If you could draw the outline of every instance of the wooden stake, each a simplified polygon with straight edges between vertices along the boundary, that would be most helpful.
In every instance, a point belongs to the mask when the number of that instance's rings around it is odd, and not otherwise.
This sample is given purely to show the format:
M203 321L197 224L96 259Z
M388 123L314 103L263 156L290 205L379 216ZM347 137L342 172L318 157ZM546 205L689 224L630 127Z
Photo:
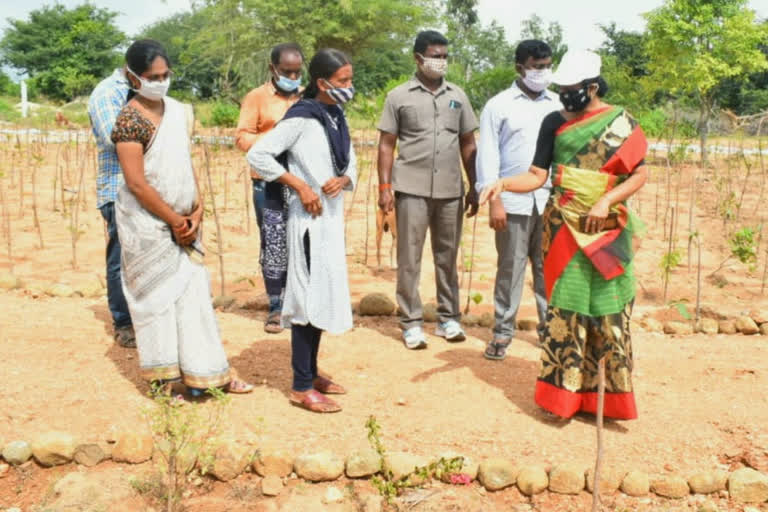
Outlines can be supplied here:
M596 512L601 511L600 484L600 474L602 465L603 453L603 429L604 409L605 387L606 378L605 371L605 360L607 356L602 356L598 363L598 399L596 415L597 431L597 452L593 478L592 495L593 495L591 512Z
M468 314L470 306L471 298L471 293L472 281L474 266L475 245L476 237L477 222L479 215L479 213L474 216L472 234L472 241L470 255L470 260L469 277L467 290L468 294L464 314Z
M220 294L225 295L224 267L223 252L223 245L222 234L219 217L216 207L215 195L213 190L210 166L210 162L209 149L207 143L204 143L203 147L205 162L205 167L209 191L209 195L211 202L216 228L217 235L216 238L218 250L220 277Z

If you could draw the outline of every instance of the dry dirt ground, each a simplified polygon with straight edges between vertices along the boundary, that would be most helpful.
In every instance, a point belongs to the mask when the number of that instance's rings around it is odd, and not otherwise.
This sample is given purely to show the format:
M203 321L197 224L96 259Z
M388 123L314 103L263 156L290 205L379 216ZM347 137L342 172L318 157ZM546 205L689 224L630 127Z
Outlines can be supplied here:
M225 349L240 376L258 385L252 395L234 396L228 411L227 434L246 443L279 445L297 453L328 449L344 454L366 443L365 422L371 414L378 418L386 448L433 456L449 450L479 459L493 455L547 465L570 461L592 465L595 446L594 419L580 416L564 426L543 422L532 399L540 354L533 333L520 331L504 362L488 362L481 355L491 330L471 327L467 342L451 345L431 335L428 351L405 351L395 318L356 318L354 329L342 336L324 336L320 356L321 369L351 391L339 399L344 411L334 415L313 415L288 404L291 376L289 334L268 335L263 332L264 312L253 307L263 293L258 264L258 241L243 158L232 150L213 151L211 174L221 226L226 293L238 299L234 307L217 313ZM0 272L12 268L7 252L10 227L13 272L26 283L23 289L0 293L0 371L5 386L0 398L0 440L30 439L43 430L65 430L84 440L104 440L112 430L139 425L148 406L147 386L139 377L136 351L114 345L106 298L52 298L39 291L56 281L77 287L104 278L104 227L95 203L93 146L83 144L20 146L0 143L3 207ZM768 337L733 335L670 337L634 329L635 360L634 382L640 418L606 425L606 459L621 467L688 476L698 470L739 464L744 457L765 471L768 466L768 356ZM702 303L720 313L733 314L767 306L761 287L764 256L754 270L732 258L720 272L722 288L706 278L728 254L727 232L762 222L762 183L767 178L755 161L747 181L744 166L718 158L714 170L700 176L694 222L702 236ZM696 253L689 273L685 255L692 166L673 172L667 189L667 170L659 158L650 183L633 202L649 228L636 264L640 279L634 319L680 315L663 303L659 264L667 245L662 224L668 205L678 203L677 247L683 250L682 264L672 272L667 302L688 301L690 311L696 294ZM360 147L361 178L357 193L348 195L347 250L353 303L369 292L382 292L394 298L395 271L388 267L389 237L385 237L383 270L377 268L375 254L375 199L369 178L374 146ZM532 503L537 510L582 510L590 498L585 494L577 497L539 496L529 503L515 489L485 496L478 489L438 488L439 494L423 501L415 510L510 510L511 504ZM26 468L0 480L0 506L19 505L25 510L44 501L53 481L74 468ZM470 310L476 313L491 312L496 251L484 208L477 223L471 294L480 293L483 299ZM191 501L192 510L248 510L247 492L256 477L247 474L232 484L216 484ZM221 292L213 215L206 219L207 262L215 295ZM718 210L729 187L744 198L739 219L726 223ZM616 498L615 510L675 510L678 505ZM424 302L434 301L434 273L427 247L420 286ZM459 266L469 266L474 224L467 222ZM295 483L289 496L316 495L324 487ZM535 316L531 292L527 286L520 317ZM98 466L88 472L118 471L134 474L141 469ZM195 162L207 189L200 147L195 147ZM73 268L72 234L80 232L76 248L77 269ZM466 302L469 273L462 277L462 308ZM43 248L34 222L33 203L38 211ZM353 485L371 493L370 485L357 482ZM80 205L76 223L70 212Z

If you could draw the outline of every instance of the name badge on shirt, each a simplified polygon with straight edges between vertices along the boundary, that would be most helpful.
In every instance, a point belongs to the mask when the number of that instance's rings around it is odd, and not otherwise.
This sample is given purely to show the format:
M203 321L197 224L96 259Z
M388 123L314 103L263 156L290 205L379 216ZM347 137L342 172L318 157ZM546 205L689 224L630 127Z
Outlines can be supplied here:
M460 109L462 104L459 102L455 100L450 100L449 104L449 108L452 109Z

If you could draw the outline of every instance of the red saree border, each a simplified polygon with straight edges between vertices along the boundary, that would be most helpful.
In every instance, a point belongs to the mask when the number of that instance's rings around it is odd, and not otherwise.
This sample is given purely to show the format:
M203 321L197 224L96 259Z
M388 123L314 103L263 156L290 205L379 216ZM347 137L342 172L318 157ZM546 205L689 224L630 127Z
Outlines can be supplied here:
M555 284L563 272L579 249L578 244L567 226L562 225L555 236L548 251L543 263L543 270L547 300L550 301Z
M638 124L609 160L601 167L600 171L614 175L622 175L631 174L637 166L646 156L648 147L648 143L643 131L639 124Z
M555 386L541 380L537 380L535 392L535 400L536 404L549 411L562 417L569 418L579 412L584 412L596 414L597 408L597 392L572 392ZM633 392L609 393L605 392L604 416L623 420L636 419L638 415Z
M615 108L620 108L613 105L608 105L602 108L589 112L588 112L581 116L567 121L556 130L555 136L562 134L566 130L574 125L598 115L605 112Z

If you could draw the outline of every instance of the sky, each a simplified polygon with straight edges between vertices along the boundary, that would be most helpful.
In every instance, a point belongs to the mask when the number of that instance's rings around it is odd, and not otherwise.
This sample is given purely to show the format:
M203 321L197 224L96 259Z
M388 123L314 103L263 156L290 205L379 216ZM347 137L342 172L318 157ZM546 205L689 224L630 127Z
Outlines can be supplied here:
M581 1L559 0L479 0L478 10L481 20L485 23L495 20L505 28L509 39L514 42L519 39L521 21L536 13L546 22L557 21L563 26L565 43L572 49L595 49L601 45L602 35L597 24L615 22L619 28L639 31L644 28L643 14L661 5L663 0L593 0ZM142 27L182 10L189 9L191 0L91 0L94 4L120 13L116 20L118 27L130 36L139 32ZM55 2L52 0L0 0L0 31L7 27L6 18L26 18L30 11ZM757 13L760 18L768 18L768 0L749 0L749 4ZM84 0L56 0L70 8L81 4Z

